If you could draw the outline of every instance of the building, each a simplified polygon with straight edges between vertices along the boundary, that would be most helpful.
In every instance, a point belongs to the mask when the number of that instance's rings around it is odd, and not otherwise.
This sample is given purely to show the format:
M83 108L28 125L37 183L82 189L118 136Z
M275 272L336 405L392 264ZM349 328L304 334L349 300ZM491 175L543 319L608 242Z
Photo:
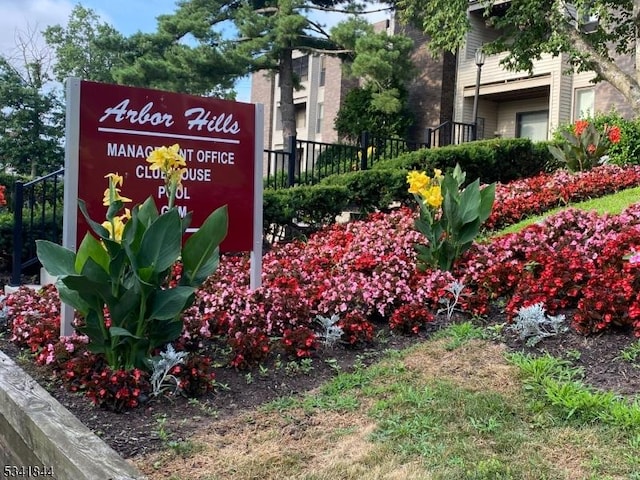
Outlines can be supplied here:
M300 80L302 88L294 93L298 139L327 143L334 143L340 141L334 127L334 121L348 91L358 85L358 80L343 75L341 59L324 54L312 55L294 52L294 69ZM444 121L452 119L454 102L455 70L455 56L433 57L426 49L427 38L418 32L399 25L392 19L374 24L374 28L380 30L385 29L388 34L401 33L411 37L415 43L413 58L420 73L410 87L410 104L416 120L412 135L414 141L423 141L426 128L436 126ZM265 125L264 136L266 148L274 150L283 149L282 127L279 111L279 102L278 75L267 72L257 72L252 75L251 102L265 104Z
M630 116L632 111L622 96L608 82L591 83L594 72L566 73L569 68L566 55L555 56L546 55L534 64L534 73L505 71L499 64L506 54L487 56L481 68L477 109L478 138L503 138L526 137L536 140L548 140L559 125L600 112L608 112L613 106L621 115ZM496 35L495 30L486 24L483 14L484 6L480 0L471 0L469 10L471 26L466 43L458 52L454 118L457 122L474 122L473 109L478 71L475 58L476 51L486 42L492 41ZM625 68L633 69L632 58L619 58L618 63Z
M477 139L526 137L536 140L548 140L559 125L599 112L607 112L614 108L623 116L632 117L632 112L624 98L608 82L590 83L595 74L588 72L567 74L568 64L566 55L555 56L546 55L534 64L534 73L506 71L499 63L507 54L486 56L481 68L477 102ZM496 38L496 31L486 23L483 16L484 4L479 0L470 0L468 13L471 25L466 44L454 55L448 53L434 58L427 49L428 38L415 30L399 25L392 19L374 25L379 29L386 29L389 34L402 33L412 38L415 44L413 58L419 74L409 88L409 97L415 120L410 140L420 142L425 140L426 131L446 122L473 123L478 75L475 53L483 44ZM296 70L302 81L302 89L294 93L297 115L298 139L332 143L339 140L332 124L347 92L358 84L357 80L343 76L340 59L324 55L303 55L298 53L294 61ZM265 104L265 147L276 150L283 149L282 129L279 120L278 76L257 71L253 76L251 101ZM630 72L634 72L633 58L621 56L617 63Z

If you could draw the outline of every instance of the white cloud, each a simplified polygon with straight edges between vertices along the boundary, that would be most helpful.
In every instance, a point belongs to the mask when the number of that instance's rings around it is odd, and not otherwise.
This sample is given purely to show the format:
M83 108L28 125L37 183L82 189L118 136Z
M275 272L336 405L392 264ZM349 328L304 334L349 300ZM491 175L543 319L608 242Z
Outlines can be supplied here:
M50 25L65 24L73 7L73 3L69 0L0 0L0 54L12 58L21 51L17 46L20 37L26 40L33 37L34 45L37 49L43 48L44 44L40 32Z

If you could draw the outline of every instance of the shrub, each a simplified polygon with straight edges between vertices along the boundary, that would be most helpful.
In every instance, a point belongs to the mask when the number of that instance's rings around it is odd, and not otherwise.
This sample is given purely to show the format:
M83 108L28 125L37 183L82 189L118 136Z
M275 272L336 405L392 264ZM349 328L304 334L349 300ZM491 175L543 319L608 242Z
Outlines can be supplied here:
M610 125L599 127L587 120L577 120L570 129L565 129L560 132L562 140L557 143L548 145L550 153L563 165L573 172L589 170L600 164L606 163L609 158L607 154L611 146L620 142L621 132L619 127Z
M19 346L29 348L31 352L36 353L42 350L46 345L57 341L59 337L60 323L59 301L54 285L44 286L36 296L29 287L20 287L18 291L8 296L6 300L7 314L11 320L11 340Z
M311 357L317 348L318 345L314 331L305 326L299 326L294 328L285 330L282 339L282 345L287 354L295 358L306 358Z
M4 196L6 201L6 205L12 212L13 208L13 198L15 187L15 183L19 180L25 183L30 180L27 176L21 175L16 175L5 173L0 173L0 185L5 186Z
M453 169L457 163L462 169L467 172L467 181L471 182L478 178L483 183L501 182L505 183L515 179L530 177L548 168L553 167L555 163L545 144L543 148L527 139L492 139L432 149L424 149L402 155L392 160L383 160L373 165L374 170L402 169L407 171L414 170L430 170L438 168L444 171Z
M347 313L338 321L337 325L342 331L342 341L351 346L357 346L362 344L371 342L374 334L374 327L361 312L356 311Z
M178 379L178 387L180 392L188 397L195 397L203 395L212 390L214 386L215 374L212 370L211 358L196 353L192 353L187 356L185 363L173 367L170 372L174 376Z
M394 201L408 201L410 197L406 191L406 170L396 169L382 169L358 171L340 175L331 176L324 179L321 184L344 187L349 193L348 202L350 206L358 209L363 212L371 212L377 210L387 210Z
M244 369L259 363L267 357L270 351L270 341L267 335L261 330L255 327L244 331L238 331L231 333L228 339L228 343L232 351L232 358L229 363L233 367L240 369Z
M106 365L100 370L93 370L88 380L83 381L86 394L95 404L112 410L118 412L128 409L137 407L140 403L141 397L144 398L150 389L148 378L148 374L138 369L126 370L121 369L113 370Z
M360 150L359 146L335 144L325 146L316 159L314 166L318 178L322 178L334 174L350 172L359 168L359 158L358 154Z
M426 237L427 245L416 245L418 256L417 262L419 270L432 267L450 271L455 260L470 247L480 232L480 228L490 215L495 197L495 183L481 189L477 180L461 189L465 179L465 174L457 164L454 171L443 176L440 171L436 170L433 179L424 172L411 171L407 177L409 188L420 208L420 216L415 222L416 229Z
M608 162L619 165L634 164L640 164L640 119L628 120L625 119L619 114L613 111L606 114L597 114L593 120L594 124L601 130L606 126L616 126L620 129L621 137L619 142L611 145L607 153L609 158Z
M547 315L544 307L542 303L537 303L530 306L520 308L514 322L509 328L513 330L517 333L521 341L525 341L528 346L534 346L544 338L556 335L567 330L567 328L564 315L552 316Z
M268 231L274 225L282 227L291 226L296 222L307 224L311 230L315 230L327 224L334 223L335 217L345 210L349 196L346 186L334 185L316 185L314 186L300 186L279 190L264 190L263 217L264 228Z
M628 120L624 119L619 113L612 111L607 113L601 113L597 114L592 118L586 119L595 125L597 129L601 131L607 126L615 126L619 128L621 133L621 137L618 143L611 145L607 153L609 158L609 162L617 165L636 164L640 164L640 119ZM561 141L564 133L571 131L573 124L569 123L560 126L554 133L553 138L555 143Z
M36 212L32 228L30 225L29 211L25 209L23 215L23 244L21 257L25 259L31 256L35 257L35 240L43 238L51 239L56 242L61 242L62 238L62 207L59 206L56 211L56 217L54 221L52 206L46 206L43 218L41 216L42 210L39 208ZM12 265L13 243L14 214L3 210L0 214L0 270L10 271Z

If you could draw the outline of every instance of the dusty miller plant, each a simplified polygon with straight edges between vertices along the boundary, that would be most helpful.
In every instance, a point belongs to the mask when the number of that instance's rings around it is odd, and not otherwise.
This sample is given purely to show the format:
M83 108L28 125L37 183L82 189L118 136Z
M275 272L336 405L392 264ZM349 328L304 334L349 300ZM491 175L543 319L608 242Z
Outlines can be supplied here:
M451 321L454 311L458 308L456 308L459 303L462 293L465 287L463 283L459 280L455 280L444 289L451 295L441 297L439 300L439 303L444 305L444 307L437 310L437 314L446 313L447 321Z
M152 387L152 395L157 396L166 391L173 388L172 394L176 394L180 390L179 381L174 375L170 374L172 368L184 362L187 352L176 352L172 345L168 344L165 352L160 352L159 356L154 357L149 360L151 366L152 372L150 379Z
M516 332L521 340L526 342L527 346L534 346L544 338L556 335L566 331L567 327L564 315L551 316L546 314L545 309L542 303L537 303L528 307L522 307L518 310L518 314L510 328Z
M316 321L318 322L322 329L319 336L322 340L323 345L327 347L333 347L341 338L343 334L343 329L337 325L340 319L337 314L334 314L330 317L324 317L320 315L316 315Z
M5 295L0 295L0 305L2 305L2 308L0 308L0 329L3 329L7 327L8 323L8 308L4 303L6 299Z

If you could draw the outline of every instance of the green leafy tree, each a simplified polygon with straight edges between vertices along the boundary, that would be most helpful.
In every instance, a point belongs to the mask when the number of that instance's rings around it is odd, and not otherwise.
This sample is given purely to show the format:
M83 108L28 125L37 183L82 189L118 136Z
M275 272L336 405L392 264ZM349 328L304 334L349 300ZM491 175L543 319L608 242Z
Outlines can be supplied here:
M404 136L412 121L412 116L407 104L408 92L406 87L415 76L416 70L411 61L412 40L404 35L389 35L385 32L374 32L373 27L357 18L337 25L332 31L332 38L352 51L344 65L345 73L361 80L361 86L352 90L348 93L335 121L335 126L340 136L355 139L364 130L380 136ZM354 35L358 31L362 33Z
M130 51L134 52L132 60L113 74L118 83L164 89L179 92L227 98L234 98L233 86L236 79L247 73L249 61L240 55L223 39L224 25L228 24L229 7L225 7L220 2L199 1L195 2L182 2L175 14L158 16L158 30L150 34L137 33L128 39ZM220 30L212 29L212 25L218 25Z
M158 18L158 32L148 34L139 32L126 38L109 24L101 21L99 16L92 10L78 5L73 9L66 26L57 25L49 27L43 32L46 42L55 50L57 61L53 69L59 82L72 75L87 80L163 89L185 93L207 95L228 96L234 80L246 70L244 64L236 62L236 57L222 48L219 34L209 31L207 20L211 13L206 14L204 2L196 2L183 18L165 14Z
M374 98L375 93L371 87L356 87L348 92L334 122L335 128L339 136L353 141L357 140L362 132L367 131L375 136L384 137L404 137L412 122L412 114L409 110L406 101L406 91L403 90L398 99L402 109L392 113L385 113L375 107Z
M62 166L64 159L62 146L63 128L63 111L61 103L55 91L50 89L45 89L46 75L43 59L29 61L26 65L21 66L15 65L4 57L0 57L0 104L3 108L0 113L0 166L4 170L9 168L16 173L34 176L49 173Z
M281 96L280 100L284 138L295 134L295 115L293 96L300 83L293 70L293 52L353 55L357 38L368 31L355 25L341 38L333 38L323 25L314 20L313 12L364 13L364 5L352 0L284 0L277 2L262 0L182 0L174 13L159 16L157 32L147 34L139 32L125 39L107 24L101 23L95 13L80 6L73 10L68 27L55 26L47 29L46 36L48 43L55 47L59 60L55 70L58 76L76 75L86 79L160 88L201 95L232 96L233 83L237 78L258 70L267 70L279 75ZM401 98L403 92L376 88L373 100L388 109ZM362 46L372 52L376 45ZM340 44L344 38L349 38L346 47ZM372 67L362 66L370 72ZM385 52L377 54L381 59Z
M632 75L623 70L615 61L615 55L637 55L640 0L622 2L617 0L523 0L507 2L500 0L489 0L482 3L486 22L494 27L495 39L482 47L488 53L509 52L501 65L510 70L532 71L534 62L546 53L554 55L567 54L570 64L580 71L595 71L598 80L606 80L624 96L636 113L640 116L640 85L638 81L638 70L640 63L636 61L636 76ZM431 37L430 48L435 51L453 51L463 44L470 27L468 16L469 1L465 0L397 0L396 5L401 20L415 25ZM591 23L589 28L585 28L585 20L597 18L597 24Z
M128 49L125 37L109 24L100 21L100 17L92 10L78 4L73 8L66 26L56 25L47 27L42 33L48 45L54 49L57 60L53 69L58 81L62 81L69 76L73 76L88 80L107 82L115 82L114 73L125 65L132 52Z

